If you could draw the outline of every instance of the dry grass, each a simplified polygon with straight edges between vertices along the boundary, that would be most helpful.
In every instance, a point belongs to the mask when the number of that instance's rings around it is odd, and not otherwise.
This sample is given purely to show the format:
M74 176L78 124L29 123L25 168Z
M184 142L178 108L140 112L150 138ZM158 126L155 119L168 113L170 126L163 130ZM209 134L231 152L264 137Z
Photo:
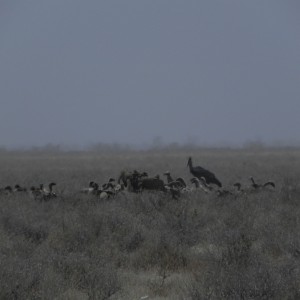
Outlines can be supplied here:
M241 150L206 150L180 151L167 150L159 152L93 153L0 153L0 186L19 184L28 186L55 181L59 197L48 202L37 202L25 195L0 196L0 299L296 299L300 298L300 181L300 150L263 150L259 151ZM197 191L183 196L178 200L173 200L170 196L161 193L121 194L110 200L101 200L91 196L79 195L77 191L86 186L90 180L102 183L110 177L117 177L122 168L144 170L152 175L161 174L168 169L176 177L182 176L187 180L191 177L186 166L188 155L193 155L194 162L214 171L225 186L230 188L234 182L240 181L246 186L251 175L259 181L275 180L276 189L218 198L215 193L207 195Z

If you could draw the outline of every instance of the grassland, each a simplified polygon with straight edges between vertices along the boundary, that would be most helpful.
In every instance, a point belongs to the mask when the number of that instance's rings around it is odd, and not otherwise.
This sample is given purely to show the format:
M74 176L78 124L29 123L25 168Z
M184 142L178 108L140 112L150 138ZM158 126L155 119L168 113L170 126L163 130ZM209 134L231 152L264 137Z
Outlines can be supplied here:
M206 299L300 299L300 150L287 150L263 149L259 151L249 150L170 150L159 151L102 153L90 152L75 153L5 152L0 153L0 187L17 184L28 186L56 181L58 197L47 202L38 202L24 194L0 196L0 299ZM213 171L227 189L231 189L234 182L239 181L245 186L250 184L249 175L262 182L271 179L276 183L276 188L237 194L220 198L214 193L208 194L198 191L185 194L177 201L162 193L146 192L139 194L120 193L115 199L103 200L77 193L91 180L101 183L106 182L109 177L117 177L122 169L147 171L151 175L161 174L168 169L176 177L191 178L186 164L189 154L193 157L195 165L201 165Z

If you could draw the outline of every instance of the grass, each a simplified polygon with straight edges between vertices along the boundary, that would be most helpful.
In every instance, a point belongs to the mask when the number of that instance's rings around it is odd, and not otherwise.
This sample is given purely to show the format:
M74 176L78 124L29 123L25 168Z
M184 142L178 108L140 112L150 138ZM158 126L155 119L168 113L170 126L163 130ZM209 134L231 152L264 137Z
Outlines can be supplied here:
M19 184L27 186L56 181L58 198L46 202L36 202L26 195L0 196L0 299L296 299L300 298L300 154L300 150L189 150L160 150L162 151L101 153L22 153L4 152L0 154L0 186ZM262 182L272 179L276 184L276 190L268 189L258 192L241 193L220 198L214 193L206 194L196 191L186 194L176 201L164 193L146 192L139 194L120 193L115 199L103 200L77 193L91 180L101 183L106 182L109 177L117 177L122 169L147 171L151 175L161 174L168 169L174 177L191 178L186 164L189 154L193 157L195 165L201 165L215 172L226 188L230 188L234 182L241 181L244 186L249 184L249 175Z

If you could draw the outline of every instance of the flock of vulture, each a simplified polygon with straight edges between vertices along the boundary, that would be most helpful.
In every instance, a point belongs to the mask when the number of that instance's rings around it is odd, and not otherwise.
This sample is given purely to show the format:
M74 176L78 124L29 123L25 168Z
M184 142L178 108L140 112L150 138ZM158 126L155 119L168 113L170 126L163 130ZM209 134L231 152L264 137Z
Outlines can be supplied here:
M192 185L188 186L183 178L181 177L173 179L170 172L168 171L164 173L167 182L161 179L159 175L150 178L146 172L139 172L135 170L131 172L122 171L117 181L113 178L110 178L107 183L105 183L100 186L95 182L91 181L88 187L79 191L80 193L94 195L102 199L113 197L122 191L137 193L144 191L142 190L159 191L170 194L175 199L179 198L183 193L187 193L196 190L201 190L206 193L215 192L220 197L234 194L235 193L246 193L247 191L263 189L267 187L275 188L274 182L270 181L263 184L259 184L254 181L253 177L250 177L251 183L246 189L243 189L241 183L238 182L234 184L232 190L227 190L222 188L222 184L213 173L199 166L193 167L192 158L190 157L187 164L189 168L190 172L193 176L190 180ZM38 188L33 186L29 189L22 187L17 184L13 189L10 185L0 189L0 195L9 195L17 193L27 193L36 200L45 201L58 197L57 196L53 188L57 183L52 182L46 187L41 183Z

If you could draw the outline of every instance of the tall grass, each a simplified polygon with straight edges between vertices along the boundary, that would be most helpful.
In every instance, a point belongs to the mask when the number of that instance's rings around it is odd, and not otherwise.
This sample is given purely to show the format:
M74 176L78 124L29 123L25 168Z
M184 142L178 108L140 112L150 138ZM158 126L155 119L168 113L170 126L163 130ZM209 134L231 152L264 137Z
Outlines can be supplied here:
M116 153L112 154L90 153L67 154L63 153L33 155L29 153L20 154L4 153L0 156L1 171L0 176L0 186L19 184L28 186L57 181L57 198L47 202L37 202L26 195L0 196L0 299L140 299L147 296L151 299L300 299L300 207L299 203L300 151L221 151L195 150L191 153L170 150L158 152ZM110 177L116 177L122 169L146 170L151 175L161 174L168 169L176 177L182 176L187 180L191 177L186 166L188 155L193 155L195 163L214 171L227 189L237 180L248 186L250 174L260 182L273 179L277 188L231 195L219 198L215 193L207 194L197 191L185 194L177 201L165 193L145 192L141 194L120 193L114 199L104 200L91 196L81 195L77 192L91 181L104 182Z

